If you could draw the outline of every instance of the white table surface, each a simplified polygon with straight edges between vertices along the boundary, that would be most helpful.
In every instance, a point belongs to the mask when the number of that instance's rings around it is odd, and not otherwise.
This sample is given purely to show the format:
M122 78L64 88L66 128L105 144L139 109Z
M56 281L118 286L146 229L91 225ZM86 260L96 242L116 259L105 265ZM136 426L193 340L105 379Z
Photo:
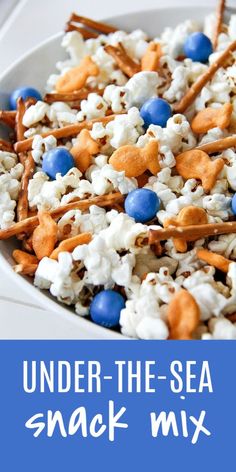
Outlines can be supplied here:
M144 0L120 0L116 2L109 0L88 0L84 1L72 0L0 0L0 73L10 65L16 59L44 39L62 29L72 10L84 15L90 16L96 19L135 11L179 4L189 5L189 0ZM58 318L56 313L49 312L37 306L35 300L31 299L16 286L12 287L12 281L7 278L0 268L0 339L29 339L46 338L57 339L73 339L78 337L72 316L71 324ZM199 0L191 0L191 4L200 4ZM208 4L215 5L215 0L208 0ZM230 5L236 5L236 0L232 0Z

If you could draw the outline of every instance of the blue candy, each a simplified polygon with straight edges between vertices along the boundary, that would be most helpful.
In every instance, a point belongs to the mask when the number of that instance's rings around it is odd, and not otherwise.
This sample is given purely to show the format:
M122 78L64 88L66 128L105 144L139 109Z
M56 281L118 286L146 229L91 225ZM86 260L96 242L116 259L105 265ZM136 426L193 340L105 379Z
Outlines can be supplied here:
M190 35L186 40L184 46L184 52L186 56L194 61L203 63L207 62L209 57L212 53L213 51L213 47L211 42L209 38L204 34L200 32L195 32Z
M231 203L231 207L234 214L235 216L236 214L236 193L235 193L232 199Z
M172 116L172 111L170 106L167 101L160 98L151 98L144 103L140 110L140 114L144 121L145 128L152 124L162 126L160 127L165 127L168 119Z
M63 176L72 168L75 167L75 163L73 157L69 151L65 148L61 147L56 148L44 153L43 158L42 169L51 179L56 180L56 174L59 173Z
M41 95L36 89L29 87L20 87L12 92L10 96L9 101L10 109L12 110L16 110L17 106L17 100L20 96L24 100L26 100L28 98L34 98L37 100L42 100L42 96Z
M158 197L154 191L147 189L143 188L141 189L136 189L130 192L127 196L125 200L125 211L129 216L134 218L136 222L144 223L149 221L153 219L156 215L159 210L160 206L160 201Z
M123 297L117 292L113 290L103 290L95 296L90 306L90 314L93 321L98 324L108 328L114 327L119 324L120 314L121 310L125 307L125 301Z

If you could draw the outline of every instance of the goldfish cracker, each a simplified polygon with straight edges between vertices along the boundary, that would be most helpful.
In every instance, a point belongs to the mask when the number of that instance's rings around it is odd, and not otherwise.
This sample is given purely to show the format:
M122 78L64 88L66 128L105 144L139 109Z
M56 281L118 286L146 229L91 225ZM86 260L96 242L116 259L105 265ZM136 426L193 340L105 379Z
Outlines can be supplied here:
M56 86L56 91L59 93L68 93L76 91L81 89L85 84L87 80L90 76L97 76L99 73L99 69L97 65L93 61L90 56L85 56L82 60L79 66L75 67L71 69L60 77L57 81Z
M164 229L170 226L174 226L179 227L191 225L200 225L207 224L208 220L207 214L204 209L193 206L187 206L182 209L179 214L176 218L169 218L164 221ZM173 240L176 250L183 253L187 251L187 242L185 239L177 238L173 238Z
M194 178L199 179L202 183L203 188L205 192L209 192L214 186L218 176L224 166L224 160L220 158L213 161L210 158L204 151L195 149L184 152L176 157L176 168L179 174L185 179L189 179Z
M126 177L137 177L143 174L147 169L155 176L160 170L160 166L158 158L158 154L159 146L157 140L150 140L148 144L143 148L139 148L135 146L131 145L122 146L113 153L109 160L109 162L113 167L116 171L125 171Z
M80 133L76 142L70 151L75 161L77 167L83 174L92 163L92 156L99 153L100 147L98 143L91 137L90 133L87 129L83 129Z
M177 340L190 340L199 323L200 319L200 310L193 296L185 289L182 289L176 293L171 300L168 306L167 313L167 318L170 330L169 338Z
M211 129L217 127L224 129L228 127L230 123L233 110L233 107L231 103L227 103L218 109L209 107L202 110L194 117L191 123L191 127L193 132L197 134L203 134L207 133Z
M38 214L39 222L39 226L34 230L32 240L32 244L35 254L40 261L43 257L49 257L53 250L55 246L57 239L57 225L49 213L45 212L39 212Z

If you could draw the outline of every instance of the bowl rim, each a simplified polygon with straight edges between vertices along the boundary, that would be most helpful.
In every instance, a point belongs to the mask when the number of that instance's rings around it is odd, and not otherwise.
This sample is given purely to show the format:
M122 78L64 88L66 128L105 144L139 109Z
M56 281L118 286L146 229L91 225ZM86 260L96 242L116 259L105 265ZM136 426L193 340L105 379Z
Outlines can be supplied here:
M197 5L190 6L186 4L187 5L178 5L174 6L168 5L164 7L159 7L147 9L143 9L138 11L133 11L126 14L120 14L118 15L105 17L98 21L108 22L117 21L125 17L131 17L135 15L139 15L142 16L147 14L151 14L155 12L160 11L164 12L165 10L169 13L169 10L184 10L188 9L192 11L194 10L198 12L199 10L199 6L204 10L209 10L209 7L202 3L202 5ZM55 41L55 40L63 37L64 31L59 31L40 42L36 45L31 48L24 53L9 66L0 74L0 81L4 80L7 75L17 66L24 60L25 60L35 53L35 52L43 47L49 43Z
M30 284L27 278L19 275L14 272L10 263L0 250L0 261L2 270L8 275L10 279L36 300L42 308L58 313L67 321L73 322L78 330L78 339L82 339L79 336L80 326L82 332L91 333L91 339L128 340L132 338L130 338L122 334L100 326L81 316L77 315L75 311L70 310L69 306L62 304L55 298L51 298L50 293L48 295L32 284ZM107 17L97 21L112 22L118 22L124 18L131 17L135 15L142 17L144 15L150 15L155 12L160 11L164 14L165 10L168 14L170 10L185 10L199 12L199 5L190 6L186 4L173 6L169 5L164 7L158 7L130 12L126 14L121 14ZM50 36L31 48L17 59L0 74L0 87L2 81L20 64L45 46L63 37L64 32L60 31ZM201 8L207 12L210 10L204 3ZM1 244L5 244L5 241L1 241ZM88 335L85 339L90 339Z

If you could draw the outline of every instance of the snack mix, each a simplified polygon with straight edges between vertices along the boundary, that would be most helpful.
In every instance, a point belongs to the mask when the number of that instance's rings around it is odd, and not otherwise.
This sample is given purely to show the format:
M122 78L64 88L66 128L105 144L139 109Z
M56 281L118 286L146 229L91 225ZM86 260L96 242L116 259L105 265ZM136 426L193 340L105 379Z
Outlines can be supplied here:
M125 336L143 339L236 339L236 62L236 15L231 16L229 23L224 23L225 1L219 1L215 12L207 17L203 26L190 19L172 29L167 27L160 37L151 39L140 29L128 33L72 13L61 43L69 58L56 64L57 71L48 78L44 95L30 86L14 90L10 97L10 110L0 111L0 121L9 131L9 140L0 139L0 239L18 238L18 248L13 253L15 272L33 278L35 287L49 291L59 302L72 306L77 314L107 328L118 330Z

